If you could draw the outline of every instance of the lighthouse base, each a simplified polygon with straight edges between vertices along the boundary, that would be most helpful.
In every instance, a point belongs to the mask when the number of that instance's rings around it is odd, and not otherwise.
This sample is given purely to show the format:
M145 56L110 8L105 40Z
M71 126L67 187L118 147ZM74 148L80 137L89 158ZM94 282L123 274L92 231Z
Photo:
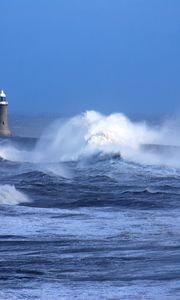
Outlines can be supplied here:
M1 104L5 102L0 102L0 136L5 136L7 137L12 135L10 130L9 127L8 123L7 108L7 104Z
M12 135L12 133L10 132L1 132L0 130L0 137L11 137Z

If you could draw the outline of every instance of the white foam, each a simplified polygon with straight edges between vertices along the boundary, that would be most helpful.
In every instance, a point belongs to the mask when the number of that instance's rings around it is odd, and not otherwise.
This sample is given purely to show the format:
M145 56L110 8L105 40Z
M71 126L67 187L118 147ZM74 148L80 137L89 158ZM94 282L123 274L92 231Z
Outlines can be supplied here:
M62 123L57 121L47 130L34 151L34 161L49 161L54 162L58 161L75 160L84 155L90 155L98 151L111 152L123 151L124 148L126 149L124 152L127 153L127 152L127 148L134 150L139 148L140 144L145 143L151 143L156 139L158 134L155 130L151 129L144 123L132 123L127 117L120 113L107 116L105 116L94 111L89 111L81 115L72 118L62 125Z
M170 121L165 123L158 128L149 126L144 122L133 122L127 118L124 114L120 113L111 114L106 116L94 111L88 111L85 113L74 117L66 121L62 125L62 120L58 120L48 127L38 143L34 150L28 151L17 149L12 146L0 146L0 157L14 161L29 162L41 165L43 164L49 168L49 164L51 164L51 172L58 173L66 178L66 172L61 168L57 170L55 164L60 162L80 159L81 157L93 155L100 151L106 153L120 153L123 158L127 160L144 164L164 165L172 167L180 167L180 150L174 151L171 156L169 153L161 155L161 150L159 154L151 151L141 149L141 144L180 145L179 134L179 121L174 122Z
M11 205L16 205L22 203L29 202L29 200L27 196L23 193L17 190L14 185L10 185L6 184L7 185L0 185L0 205L6 205L4 204Z
M6 160L13 161L17 161L21 162L28 161L28 156L31 161L31 157L30 152L18 149L12 145L0 145L0 157Z

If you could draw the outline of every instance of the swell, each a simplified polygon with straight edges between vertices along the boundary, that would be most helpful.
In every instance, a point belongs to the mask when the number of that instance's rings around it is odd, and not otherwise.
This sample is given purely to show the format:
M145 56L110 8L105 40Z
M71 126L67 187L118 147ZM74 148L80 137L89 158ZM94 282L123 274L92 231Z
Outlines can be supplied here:
M38 207L76 208L90 206L96 207L105 206L118 207L147 208L151 208L179 206L178 201L180 192L178 186L179 176L169 175L163 177L159 177L157 185L157 176L153 171L130 163L126 164L123 160L113 160L113 163L111 158L106 160L90 161L71 163L64 163L63 168L68 169L73 176L69 177L65 177L59 174L55 173L44 167L30 164L19 164L11 165L7 162L0 162L3 163L8 175L3 177L3 171L1 174L1 182L5 185L9 184L12 192L11 195L17 191L21 191L31 199L31 202L19 200L13 202L19 204ZM14 167L14 175L12 171Z

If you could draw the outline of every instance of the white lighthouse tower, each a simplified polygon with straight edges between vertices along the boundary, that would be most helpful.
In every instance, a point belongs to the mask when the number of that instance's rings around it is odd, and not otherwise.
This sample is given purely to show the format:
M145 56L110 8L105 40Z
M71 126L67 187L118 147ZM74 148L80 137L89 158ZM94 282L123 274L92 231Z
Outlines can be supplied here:
M8 103L6 97L6 95L3 90L0 90L0 136L11 136L11 132L8 125L8 118L7 111Z

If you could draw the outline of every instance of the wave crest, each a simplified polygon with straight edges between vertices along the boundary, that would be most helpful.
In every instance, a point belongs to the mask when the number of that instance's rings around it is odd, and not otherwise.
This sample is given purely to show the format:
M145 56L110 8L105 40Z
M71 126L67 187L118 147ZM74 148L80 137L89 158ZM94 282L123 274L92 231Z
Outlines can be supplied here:
M64 177L68 177L63 166L57 169L55 164L67 161L74 161L95 156L99 153L107 155L112 154L116 154L127 161L148 165L161 165L176 168L180 168L180 147L173 146L180 146L178 131L175 125L171 127L170 123L159 124L159 126L152 126L148 125L144 122L134 122L129 119L122 113L116 113L108 115L103 115L95 111L87 111L87 112L62 122L62 119L56 121L51 125L47 129L39 140L34 148L28 151L20 147L16 147L12 144L8 145L4 144L0 145L0 156L4 159L19 162L28 162L36 164L36 168L46 167L48 172L58 174ZM171 147L166 147L170 145Z
M127 117L121 113L112 114L108 116L106 116L94 111L87 111L86 113L72 118L63 124L57 121L47 130L40 140L34 152L34 160L39 161L49 161L53 162L62 161L76 160L83 156L88 156L101 151L107 153L120 152L124 156L127 152L127 148L133 150L138 149L142 143L152 143L157 137L158 133L154 130L150 128L144 123L132 123Z
M27 196L23 193L17 190L14 185L10 185L6 184L4 185L0 185L0 205L16 205L21 203L25 203L29 202L29 200Z

